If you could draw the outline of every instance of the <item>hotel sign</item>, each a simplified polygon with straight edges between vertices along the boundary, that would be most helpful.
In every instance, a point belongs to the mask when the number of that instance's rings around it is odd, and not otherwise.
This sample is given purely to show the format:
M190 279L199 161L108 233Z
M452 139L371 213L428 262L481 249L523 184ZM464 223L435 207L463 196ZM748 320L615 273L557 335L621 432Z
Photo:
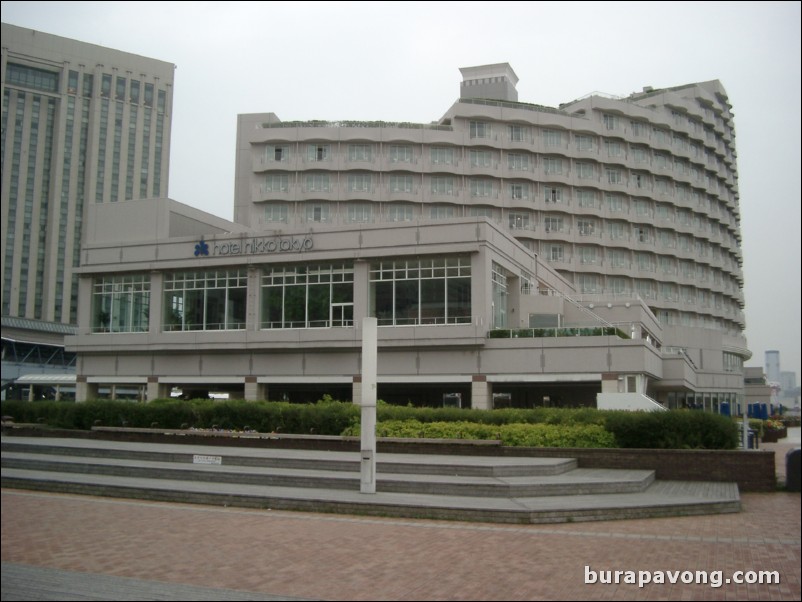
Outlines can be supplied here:
M194 256L198 257L203 256L227 256L284 253L309 251L313 248L313 239L309 236L296 237L292 236L277 236L275 237L253 237L249 239L242 239L228 242L224 241L209 243L202 238L195 246Z

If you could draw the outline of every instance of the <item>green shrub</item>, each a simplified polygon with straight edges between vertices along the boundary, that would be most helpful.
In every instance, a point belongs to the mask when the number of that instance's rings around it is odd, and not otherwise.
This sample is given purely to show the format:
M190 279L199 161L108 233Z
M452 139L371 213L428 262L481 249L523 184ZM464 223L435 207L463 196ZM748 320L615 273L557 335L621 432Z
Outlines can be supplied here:
M724 416L698 411L675 410L664 412L628 412L622 411L606 412L606 429L614 434L617 445L623 448L676 449L736 449L738 430L730 419Z
M546 424L507 424L495 425L464 421L456 422L422 422L414 420L394 420L377 423L377 437L406 438L499 440L507 446L548 447L581 447L590 448L615 446L614 436L599 425L587 424L574 425L562 424L558 425ZM343 436L359 436L360 432L359 424L355 424L342 432Z

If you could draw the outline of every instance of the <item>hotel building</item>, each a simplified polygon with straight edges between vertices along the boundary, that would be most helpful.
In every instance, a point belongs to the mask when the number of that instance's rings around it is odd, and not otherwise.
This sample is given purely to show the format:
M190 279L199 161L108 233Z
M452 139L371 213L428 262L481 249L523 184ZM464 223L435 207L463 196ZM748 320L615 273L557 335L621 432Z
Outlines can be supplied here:
M75 372L74 357L63 353L64 335L75 332L79 309L77 268L84 239L84 229L90 205L167 196L174 65L152 59L3 23L0 71L2 78L2 224L0 231L2 269L3 385L12 381L21 372Z
M171 387L224 390L250 398L312 400L327 392L341 398L358 398L361 318L373 315L379 322L379 397L388 401L485 407L551 405L702 407L715 411L743 395L743 360L750 357L744 336L738 185L733 118L725 90L717 81L646 90L624 98L593 95L552 108L517 101L516 75L507 63L462 69L460 97L441 119L429 124L345 121L283 122L273 113L241 115L238 120L234 222L226 222L167 199L90 207L90 229L79 272L82 300L79 331L70 344L78 353L79 397L109 384L135 385L149 398L168 395Z

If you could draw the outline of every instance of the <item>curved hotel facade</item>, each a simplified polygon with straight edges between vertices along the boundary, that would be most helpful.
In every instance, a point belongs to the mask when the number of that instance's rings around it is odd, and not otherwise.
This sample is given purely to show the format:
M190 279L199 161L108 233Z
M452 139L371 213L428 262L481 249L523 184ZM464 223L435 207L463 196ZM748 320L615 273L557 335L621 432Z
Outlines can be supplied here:
M167 386L229 387L249 398L302 398L331 389L344 398L359 391L360 318L376 316L380 325L379 396L392 401L438 403L444 397L477 407L557 404L646 407L654 400L667 407L696 406L718 411L722 402L736 402L743 391L743 360L750 356L744 336L738 185L733 118L725 91L718 81L641 92L622 99L593 95L552 108L517 102L516 75L507 63L462 69L460 98L439 121L429 124L340 121L281 122L274 113L241 115L238 120L234 223L226 223L168 200L154 201L151 210L160 214L159 235L114 227L120 214L145 210L122 205L93 207L94 229L81 265L83 289L92 298L73 344L79 353L79 387L132 382L125 372L149 375L139 384L149 396L164 395ZM108 328L115 287L133 278L149 308L137 331ZM201 306L222 308L212 322L186 315Z

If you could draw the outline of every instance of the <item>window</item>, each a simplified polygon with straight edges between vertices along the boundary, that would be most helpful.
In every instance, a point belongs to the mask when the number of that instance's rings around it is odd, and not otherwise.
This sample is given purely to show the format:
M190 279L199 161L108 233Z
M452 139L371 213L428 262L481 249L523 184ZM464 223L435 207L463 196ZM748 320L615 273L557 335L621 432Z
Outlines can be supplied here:
M562 132L558 130L543 130L543 135L544 145L547 147L558 147L562 146Z
M492 280L492 300L493 328L507 328L508 275L505 269L495 262L492 262L492 272L491 276Z
M372 174L348 174L348 190L352 192L370 192L372 189Z
M112 76L109 74L102 74L101 83L101 97L105 98L109 98L111 96ZM148 84L151 86L151 93L150 104L147 106L152 106L152 84Z
M610 168L606 168L606 172L608 183L613 184L622 184L622 174L621 170L614 168Z
M387 221L394 222L401 222L412 221L413 217L413 208L411 205L402 203L392 203L387 206L386 213Z
M265 222L270 223L278 222L285 223L288 221L288 206L284 204L271 203L264 206L264 218Z
M469 180L470 192L471 197L488 197L493 195L493 181L488 179L473 179Z
M555 157L543 157L544 172L547 174L562 174L562 159Z
M330 156L330 145L326 144L310 144L307 148L307 160L312 162L325 161L329 160Z
M663 230L658 231L658 238L662 247L667 248L672 248L672 249L676 247L676 239L675 234L671 231Z
M454 178L449 176L433 176L431 179L431 193L438 195L454 195Z
M471 260L469 256L450 256L433 258L384 260L370 264L370 315L378 318L378 326L469 324L471 320Z
M516 171L530 171L530 158L528 154L514 153L510 153L508 156L508 169Z
M247 269L195 272L182 272L166 274L164 281L164 330L169 331L226 330L245 330L247 289Z
M590 247L584 246L579 248L579 255L581 264L597 264L598 256L596 247Z
M612 267L619 268L629 268L629 252L619 249L615 249L608 251L610 262Z
M492 156L490 151L484 150L470 150L469 154L471 166L478 167L490 167L492 164Z
M372 206L367 203L349 203L347 207L347 218L349 222L364 223L370 222L372 218Z
M619 125L619 118L618 116L605 113L603 116L603 122L605 129L610 130L614 130L618 129Z
M529 199L529 183L511 183L510 186L510 197L515 200L522 200Z
M659 261L660 265L660 269L664 274L673 275L677 273L677 265L675 260L670 257L660 256Z
M654 284L650 281L646 280L637 280L636 283L637 291L639 296L644 299L655 299L656 297L654 288Z
M660 144L669 145L670 139L667 131L658 128L654 128L652 132L652 138L656 143Z
M650 201L640 199L636 199L632 202L634 203L635 211L636 215L641 216L651 216L652 212L652 206Z
M450 205L434 205L430 207L430 215L431 219L449 219L453 217L455 213L454 206Z
M508 136L511 141L524 141L526 133L526 127L519 125L508 125Z
M608 227L609 239L617 240L625 238L625 224L621 222L609 222Z
M315 174L306 174L306 190L310 192L328 192L330 188L329 174L323 173L319 173Z
M126 85L127 81L126 79L118 76L115 82L115 100L125 100Z
M674 214L673 209L670 205L658 203L656 207L656 219L666 221L674 221Z
M354 274L353 265L349 263L273 266L264 269L262 280L261 328L266 329L299 328L324 328L353 326L353 290Z
M391 175L389 179L389 186L390 192L402 192L411 193L413 190L413 175Z
M554 245L549 245L547 249L549 261L556 262L564 262L564 249L563 245L559 244L552 244Z
M144 105L148 107L153 107L154 89L154 84L145 83L144 101Z
M495 215L492 207L478 206L473 206L469 208L469 215L473 217L487 217L495 220Z
M31 67L10 63L8 63L6 70L6 83L22 87L48 92L57 92L59 88L59 74ZM106 75L109 79L108 80L109 91L111 84L111 76Z
M584 162L577 162L576 165L577 178L582 179L593 179L594 175L594 166L592 163Z
M557 217L547 216L545 219L545 229L547 233L552 232L561 232L563 229L563 217Z
M633 234L636 241L642 243L652 243L652 237L650 228L645 226L633 226Z
M578 219L577 224L578 229L580 236L593 236L595 232L596 228L596 224L594 220L584 219Z
M614 140L605 140L605 148L608 156L613 157L620 157L624 154L623 151L623 145L621 142Z
M662 300L667 301L673 302L678 300L677 293L676 284L662 282L659 284L660 288L660 296Z
M289 188L289 178L288 174L267 174L265 177L265 192L286 192Z
M592 208L596 207L596 202L597 196L595 191L583 189L580 189L576 191L579 206L583 208Z
M517 229L521 230L530 228L530 215L527 213L517 213L513 212L508 214L509 224L510 229Z
M576 147L578 151L594 151L594 139L592 136L582 135L577 135L575 138L576 143Z
M470 121L469 128L470 134L470 138L489 138L491 130L490 124L486 122L476 121Z
M266 159L270 162L285 162L289 160L289 146L283 145L268 145L266 148Z
M411 163L413 159L413 154L412 147L407 145L391 145L389 148L389 156L390 162L397 163Z
M642 137L646 135L647 131L647 124L642 122L634 121L630 121L630 127L632 135L638 137Z
M654 259L652 255L648 253L636 253L636 258L639 271L651 272L655 272L655 266Z
M627 292L627 280L623 278L617 277L612 277L608 279L609 285L611 292L615 295L621 295Z
M624 200L622 196L618 194L607 193L605 194L608 210L611 212L624 212L626 209Z
M631 151L632 153L632 157L635 163L649 163L649 154L648 150L640 147L632 147Z
M594 274L578 274L579 285L579 289L582 294L593 294L599 292L598 277Z
M631 184L637 188L642 189L646 187L647 176L644 174L636 173L632 173L631 178Z
M348 161L371 161L372 157L372 146L367 144L352 144L348 146Z
M140 81L132 79L131 82L130 95L130 99L131 103L135 104L139 104L140 98ZM83 79L86 81L86 74Z
M432 147L430 150L430 156L432 164L441 164L454 165L454 149L449 147Z
M543 190L544 190L544 199L546 203L562 203L562 188L559 187L545 186Z
M324 223L330 221L330 208L328 204L306 204L306 221Z
M100 277L94 280L91 310L92 314L91 329L93 333L100 332L145 332L149 331L150 280L148 275L139 274L137 275L120 275Z
M75 95L78 91L78 81L79 73L71 69L68 74L68 82L67 93Z

